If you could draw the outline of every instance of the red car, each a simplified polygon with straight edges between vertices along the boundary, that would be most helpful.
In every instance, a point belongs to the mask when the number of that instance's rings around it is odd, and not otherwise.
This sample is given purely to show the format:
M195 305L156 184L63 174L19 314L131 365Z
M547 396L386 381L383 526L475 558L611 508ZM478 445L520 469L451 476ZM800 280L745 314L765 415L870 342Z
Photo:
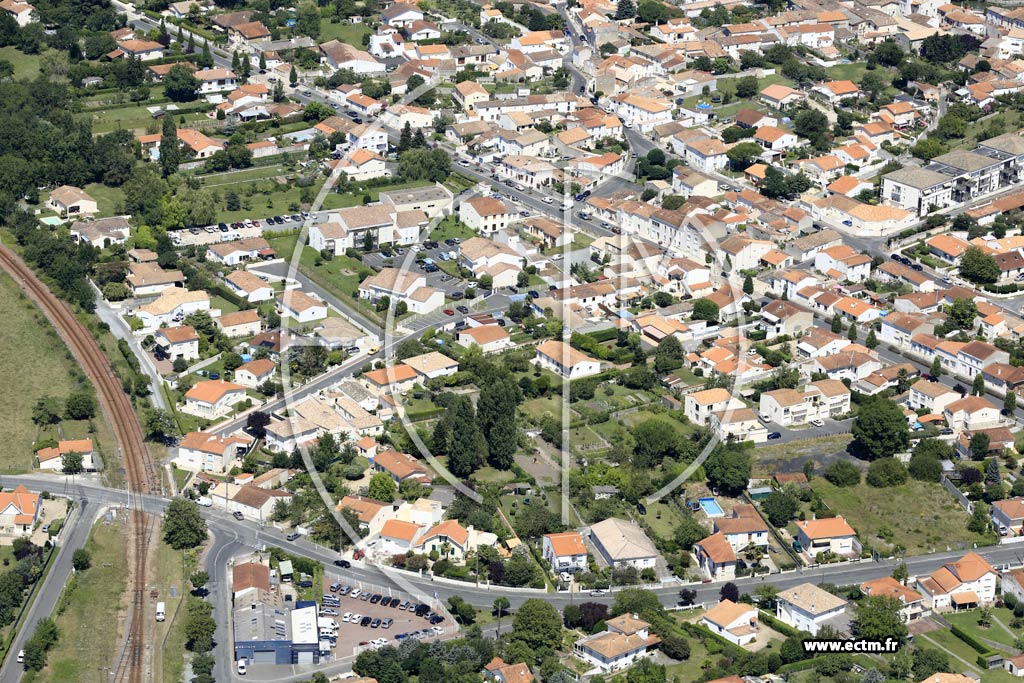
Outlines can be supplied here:
M454 310L450 309L444 309L444 314L448 316L452 316L455 314Z

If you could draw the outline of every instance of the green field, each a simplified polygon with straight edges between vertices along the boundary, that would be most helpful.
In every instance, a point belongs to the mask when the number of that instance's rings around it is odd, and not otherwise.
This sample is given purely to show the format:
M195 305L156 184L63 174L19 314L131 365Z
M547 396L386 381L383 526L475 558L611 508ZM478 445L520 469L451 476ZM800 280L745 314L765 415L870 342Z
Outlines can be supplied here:
M87 185L83 188L86 193L96 199L98 207L98 212L97 217L106 217L124 214L124 191L120 188L115 188L104 185L100 183L93 183Z
M118 642L115 625L127 579L126 539L123 525L119 523L108 525L99 523L94 528L86 547L92 555L92 567L78 576L77 581L69 582L58 604L56 624L60 634L59 641L49 654L49 665L34 678L35 683L96 680L96 674L113 663Z
M93 111L84 114L91 117L94 135L106 133L121 129L126 129L141 134L152 128L159 130L161 125L160 120L154 119L152 114L146 107L155 105L139 105L141 106L113 108ZM181 128L181 116L185 118L185 126L191 123L210 120L204 112L194 112L183 114L179 112L173 112L175 123Z
M981 612L980 610L973 610L956 614L943 615L949 622L959 627L976 638L997 642L1009 647L1014 647L1014 635L1009 628L1009 624L1013 619L1012 609L1004 608L992 608L991 613L992 624L988 627L982 627L978 622Z
M158 646L154 648L158 663L155 668L163 671L163 682L169 683L181 680L185 662L184 658L186 638L185 631L185 609L184 602L188 596L189 585L186 576L195 570L194 550L185 555L173 549L164 542L159 542L156 553L154 588L159 592L159 600L164 601L166 609L166 620L161 623L155 623L154 639ZM176 597L171 597L170 590L173 586L176 590Z
M9 62L13 67L15 79L34 79L39 73L40 55L28 55L22 52L13 46L0 47L0 60Z
M48 395L65 399L75 386L71 373L71 362L66 359L67 349L55 331L35 305L22 295L16 284L4 273L0 277L0 316L5 322L0 328L0 348L5 350L0 356L0 385L8 387L8 400L5 404L5 417L0 423L0 439L6 446L0 457L0 471L28 470L32 465L32 444L36 441L37 427L32 421L33 408L38 399Z
M890 488L874 488L862 483L854 487L838 488L821 477L815 477L810 484L832 511L845 517L858 533L860 541L883 551L895 545L902 547L911 555L970 547L974 543L983 543L992 539L967 531L968 515L940 484L911 480L902 486ZM915 501L914 506L908 506L905 501Z
M441 241L452 238L467 239L476 235L475 231L470 228L453 216L449 216L435 226L431 232L430 238L436 241Z
M347 19L343 19L337 23L332 23L329 19L325 18L320 20L320 34L318 39L320 43L337 40L360 49L364 47L363 37L372 33L372 29L367 25L350 23Z

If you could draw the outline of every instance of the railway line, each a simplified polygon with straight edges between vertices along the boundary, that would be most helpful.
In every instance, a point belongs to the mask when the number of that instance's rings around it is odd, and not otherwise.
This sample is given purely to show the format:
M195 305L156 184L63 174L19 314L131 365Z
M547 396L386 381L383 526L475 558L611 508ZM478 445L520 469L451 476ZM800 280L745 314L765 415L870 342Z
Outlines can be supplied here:
M144 512L136 494L159 493L161 488L159 477L131 402L99 345L88 330L80 322L66 303L56 297L28 266L7 246L0 246L0 267L18 282L24 292L43 312L60 335L95 388L101 409L109 422L117 440L126 472L130 494L129 527L130 544L129 551L131 573L129 579L131 594L126 622L124 644L113 667L115 683L142 683L144 676L145 644L145 628L148 599L146 581L149 544L157 524L157 518Z

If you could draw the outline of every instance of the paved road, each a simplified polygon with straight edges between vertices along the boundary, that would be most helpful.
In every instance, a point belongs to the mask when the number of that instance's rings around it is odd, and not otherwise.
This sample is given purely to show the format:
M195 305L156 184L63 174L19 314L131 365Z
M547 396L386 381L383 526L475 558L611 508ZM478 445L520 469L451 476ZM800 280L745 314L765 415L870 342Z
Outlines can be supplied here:
M32 635L40 619L53 615L57 601L72 572L72 556L75 550L84 547L93 524L105 507L89 501L87 496L74 496L76 507L67 519L61 531L57 555L48 574L39 588L24 620L11 645L9 653L0 669L0 681L11 681L20 680L23 672L22 666L16 662L16 654L24 648L24 644Z
M112 309L109 303L101 296L96 296L96 315L109 326L111 333L118 339L122 339L126 341L138 360L142 371L148 376L150 384L150 400L154 406L164 410L168 410L167 402L162 388L163 380L153 363L149 355L142 349L141 342L133 333L118 312Z

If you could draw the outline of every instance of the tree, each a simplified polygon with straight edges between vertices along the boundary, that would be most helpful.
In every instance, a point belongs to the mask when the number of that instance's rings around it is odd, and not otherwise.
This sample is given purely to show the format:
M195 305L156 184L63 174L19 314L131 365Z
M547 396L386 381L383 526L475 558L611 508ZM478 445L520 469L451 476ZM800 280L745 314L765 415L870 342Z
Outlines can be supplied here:
M738 602L739 598L739 589L733 582L727 582L720 588L720 600L729 600L733 602Z
M636 16L637 12L636 6L633 0L618 0L616 11L614 17L617 20L621 20L630 19Z
M937 380L942 374L942 368L940 360L937 356L933 360L930 369L929 373L933 379Z
M80 548L75 550L72 557L72 563L73 567L76 572L87 571L91 566L91 555L89 551L84 548Z
M916 480L937 482L941 481L943 471L941 460L951 458L954 450L947 444L936 439L921 439L915 447L908 464L908 474Z
M177 64L170 68L163 81L165 96L173 102L191 102L198 98L199 83L193 72L183 65Z
M687 660L690 656L690 647L688 642L680 636L669 636L664 639L659 647L662 653L671 658L678 661Z
M213 605L199 598L191 597L187 603L184 629L188 648L193 652L209 652L212 648L212 640L216 627L216 622L212 615Z
M836 460L826 467L823 475L825 479L834 485L840 487L847 487L854 486L860 483L861 477L860 470L854 465L848 461L844 460Z
M482 387L477 403L477 416L479 425L488 446L489 463L498 470L507 470L512 467L514 456L518 446L518 433L515 420L517 406L522 399L522 392L513 379L510 377L487 383Z
M903 412L894 402L875 397L861 403L860 410L851 427L851 432L854 438L852 445L859 455L869 460L892 456L906 449L909 445L909 427Z
M638 664L634 665L627 673L626 678L626 683L666 683L667 678L665 666L653 663L650 659L641 659Z
M671 335L664 338L659 344L655 352L655 371L659 373L669 372L681 367L684 354L683 348L677 337Z
M980 431L972 434L969 444L969 449L973 460L979 461L988 456L990 447L990 436L985 432Z
M784 527L797 513L799 509L799 500L792 496L782 491L775 491L766 498L762 503L762 510L765 514L772 525L778 528Z
M858 337L856 322L852 321L848 329L847 338L852 342L856 342Z
M72 475L82 473L84 470L83 457L82 453L74 452L65 453L61 458L62 470L63 474Z
M970 247L964 253L962 257L959 271L962 276L974 283L982 284L995 283L999 278L1001 272L995 258L976 247Z
M641 469L647 469L655 467L665 458L675 454L678 444L678 433L672 425L662 420L652 418L640 423L632 430L635 441L633 465Z
M835 313L832 319L830 329L834 334L838 334L842 331L843 327L842 319L841 314Z
M65 404L65 413L67 418L73 420L87 420L96 416L96 403L92 394L87 391L76 391L69 396Z
M1008 415L1012 414L1015 411L1017 402L1015 391L1008 389L1003 401L1003 412Z
M868 469L866 480L869 485L878 488L884 488L898 486L904 484L907 479L907 470L905 466L894 458L886 457L871 462Z
M510 639L522 643L533 650L539 650L544 648L555 650L561 646L562 640L562 619L557 609L548 601L532 597L524 602L515 615Z
M705 320L711 322L718 322L720 313L718 305L707 299L701 298L693 301L692 316L693 320Z
M298 82L298 78L296 70L294 65L292 65L289 72L289 85L294 88Z
M165 441L177 432L176 424L172 416L166 411L159 409L152 408L143 410L142 421L143 427L148 438L156 440Z
M954 325L956 329L967 330L974 328L974 320L978 313L976 304L972 299L966 298L956 299L946 310L948 321Z
M743 170L752 164L755 160L759 159L764 150L757 142L741 142L729 149L726 154L734 170Z
M468 477L486 461L488 452L486 439L481 431L474 412L472 403L467 396L455 396L448 409L437 425L446 424L449 437L447 447L449 470L458 477ZM439 446L435 438L435 447Z
M998 462L995 458L990 458L987 462L986 468L985 483L988 485L997 484L1001 482L1001 477Z
M798 136L806 138L815 146L817 147L827 143L825 136L829 129L829 121L825 114L815 109L804 109L798 113L794 119L794 131Z
M181 161L181 151L173 116L168 115L163 118L161 140L159 146L159 158L162 174L166 177L176 172Z
M164 520L164 539L173 549L180 550L196 547L205 541L207 534L206 523L200 515L196 505L184 499L177 498L172 500L167 509Z
M853 619L851 624L853 635L858 638L867 640L884 641L891 638L901 643L905 641L908 631L900 613L901 603L897 600L887 595L865 596L855 604Z
M972 383L972 395L976 396L980 396L984 395L985 391L985 384L983 375L979 372L975 377Z
M717 449L709 456L704 465L705 471L709 484L718 489L726 496L737 496L746 489L751 473L751 459L743 449L726 447Z
M987 505L979 501L974 503L972 514L968 522L967 527L968 531L979 534L984 534L988 532L990 528L990 523Z
M398 490L398 488L391 475L385 472L379 472L374 474L370 481L367 494L371 498L384 502L390 503L394 500Z
M194 590L201 590L209 582L209 575L207 571L199 570L190 575L190 582L192 585Z
M744 99L752 97L758 93L758 81L757 77L752 75L739 78L736 82L736 96Z
M261 411L254 411L247 416L246 423L246 430L256 438L261 439L265 437L266 433L266 427L270 424L271 420L270 416L266 413Z

